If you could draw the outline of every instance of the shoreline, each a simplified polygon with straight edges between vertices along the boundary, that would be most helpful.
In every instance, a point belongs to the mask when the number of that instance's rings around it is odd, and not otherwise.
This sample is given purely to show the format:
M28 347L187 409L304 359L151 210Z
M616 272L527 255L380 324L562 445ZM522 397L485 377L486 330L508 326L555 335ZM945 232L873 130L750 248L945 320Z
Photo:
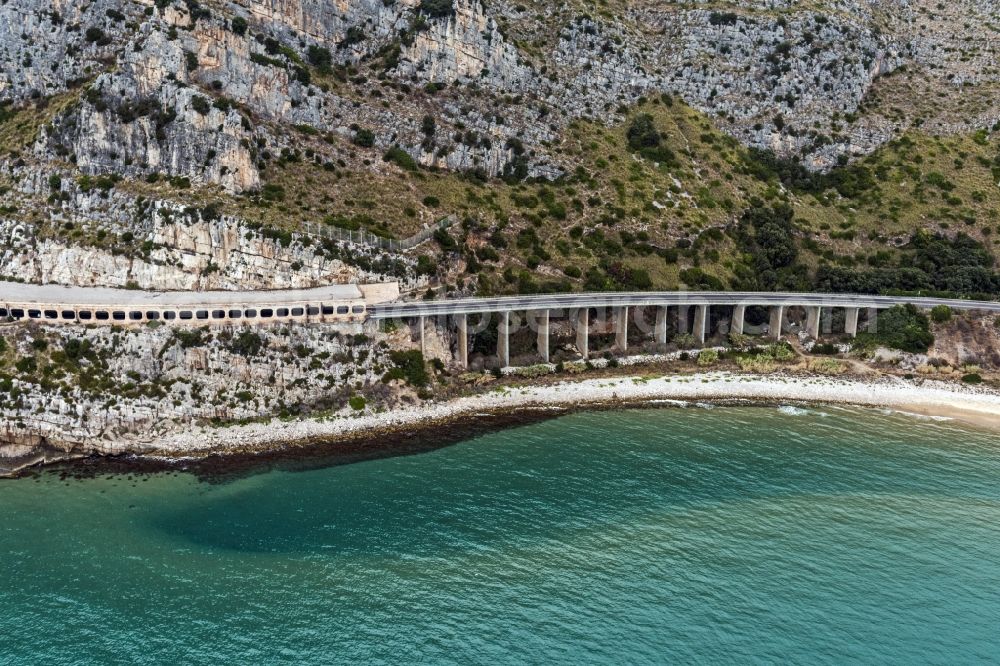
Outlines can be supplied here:
M872 378L780 373L761 375L716 371L682 375L626 375L500 387L473 395L385 412L218 426L202 426L164 436L155 445L124 441L111 444L98 455L65 456L62 460L38 460L11 473L16 475L31 467L63 463L70 466L111 463L131 469L205 467L225 476L228 468L266 467L277 461L299 460L305 467L339 464L388 455L404 455L438 448L488 432L582 410L656 407L664 403L693 403L777 405L784 404L829 404L888 409L927 417L951 419L973 427L1000 431L1000 392L936 380L908 380L894 376Z
M892 408L924 415L952 418L975 426L1000 429L1000 393L936 380L911 381L891 376L864 379L783 373L756 375L723 371L654 377L638 374L565 381L544 385L503 386L480 394L386 412L354 416L247 424L215 428L201 428L167 436L163 441L164 449L195 452L209 450L217 452L291 444L317 439L346 438L423 424L431 426L473 414L546 409L563 411L607 406L632 407L658 400L773 403L780 402L820 403Z

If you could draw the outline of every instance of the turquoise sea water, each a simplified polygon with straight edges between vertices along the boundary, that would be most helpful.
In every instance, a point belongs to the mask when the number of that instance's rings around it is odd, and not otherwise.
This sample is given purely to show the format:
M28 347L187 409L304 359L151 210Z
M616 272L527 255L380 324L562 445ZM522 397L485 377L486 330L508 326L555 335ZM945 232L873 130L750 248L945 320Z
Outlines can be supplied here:
M790 663L983 663L1000 661L1000 437L953 424L865 410L718 407L580 413L480 437L428 453L299 472L271 471L220 484L204 483L185 473L62 481L55 474L0 483L0 664L140 663Z

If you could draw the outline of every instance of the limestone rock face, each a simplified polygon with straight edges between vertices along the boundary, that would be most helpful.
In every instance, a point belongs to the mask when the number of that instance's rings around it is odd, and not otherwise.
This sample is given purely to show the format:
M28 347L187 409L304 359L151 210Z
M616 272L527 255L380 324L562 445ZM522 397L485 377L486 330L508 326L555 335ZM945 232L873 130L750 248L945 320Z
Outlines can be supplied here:
M157 173L186 177L193 181L219 184L229 192L240 192L258 187L261 180L251 158L247 130L239 113L232 109L220 108L197 89L185 85L185 51L179 40L169 40L161 31L151 31L146 38L133 43L134 47L126 52L118 71L100 75L79 105L61 116L51 128L44 129L36 145L36 155L72 155L82 172L97 175L111 173L134 177Z
M0 5L0 100L12 101L62 93L71 83L88 79L103 60L113 60L126 40L128 31L127 24L135 20L138 14L136 5L115 0L97 0L83 3L70 0L10 0Z
M396 30L406 25L406 18L417 3L412 0L401 0L387 3L381 0L269 0L235 0L231 6L243 9L243 14L263 24L268 24L287 34L304 35L318 42L338 44L344 41L350 28L360 28L379 40L386 40L394 36Z
M88 380L73 376L61 393L47 390L29 376L12 380L18 395L17 400L0 399L0 474L13 465L36 462L59 451L80 454L154 451L157 437L215 419L251 419L273 414L279 405L288 404L348 415L347 399L359 385L382 392L380 369L388 362L387 346L379 344L385 337L372 327L348 324L333 332L329 327L305 326L217 329L180 335L171 327L114 329L107 327L18 327L5 330L5 339L21 353L31 354L32 341L45 338L52 349L62 349L70 342L82 351L77 372ZM112 389L106 393L94 385L105 381Z
M416 76L429 81L482 80L498 91L522 91L530 88L532 75L529 69L522 64L515 49L502 36L495 21L487 15L480 2L456 3L454 14L441 19L431 21L427 29L416 33L411 45L405 48L397 73L407 76Z
M43 133L34 152L40 160L70 160L86 173L109 172L136 178L156 172L241 193L260 188L260 153L296 145L288 128L304 126L349 140L358 126L372 130L377 148L399 145L421 164L449 169L550 177L565 172L549 143L573 117L618 120L617 107L668 91L716 118L725 129L747 144L799 159L810 168L827 168L842 158L869 153L917 120L938 132L990 126L1000 115L992 88L1000 79L991 26L996 3L977 1L832 0L807 7L782 0L740 0L724 9L660 2L631 2L596 15L558 6L526 7L510 0L425 3L421 0L221 0L204 3L100 0L84 4L57 0L11 0L0 7L0 99L15 103L84 86L82 99ZM909 91L913 108L893 111L863 108L873 90L895 86L891 76L903 66L920 73L926 90ZM929 99L982 89L977 101L956 114L952 103L928 104ZM439 118L439 135L431 140L420 132L425 112ZM428 99L411 96L428 84L448 90ZM468 140L454 138L471 130L477 134Z
M87 286L134 287L159 290L218 290L306 288L334 283L403 281L412 287L420 283L413 278L411 262L380 251L345 244L316 243L303 236L296 236L286 244L262 235L241 220L224 217L205 219L165 202L159 202L151 206L142 225L110 225L103 218L97 227L111 234L132 234L132 242L146 249L137 256L50 238L40 238L36 229L22 222L0 219L0 275L37 282Z

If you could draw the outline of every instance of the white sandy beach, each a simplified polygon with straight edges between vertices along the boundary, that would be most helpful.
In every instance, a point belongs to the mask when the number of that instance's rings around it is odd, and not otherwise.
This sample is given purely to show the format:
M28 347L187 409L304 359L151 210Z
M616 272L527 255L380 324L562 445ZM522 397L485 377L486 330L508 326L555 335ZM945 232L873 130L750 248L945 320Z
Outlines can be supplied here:
M218 428L197 428L168 436L156 442L157 453L168 455L196 455L200 452L263 450L298 442L375 434L396 428L444 421L478 413L534 408L581 406L614 403L637 405L665 400L694 401L750 401L776 403L818 403L881 407L924 415L946 417L983 427L1000 428L1000 394L986 389L930 380L914 381L882 376L876 380L780 374L750 375L725 372L710 372L690 375L634 376L572 380L543 386L501 387L483 394L380 413L362 413L316 419L255 423Z

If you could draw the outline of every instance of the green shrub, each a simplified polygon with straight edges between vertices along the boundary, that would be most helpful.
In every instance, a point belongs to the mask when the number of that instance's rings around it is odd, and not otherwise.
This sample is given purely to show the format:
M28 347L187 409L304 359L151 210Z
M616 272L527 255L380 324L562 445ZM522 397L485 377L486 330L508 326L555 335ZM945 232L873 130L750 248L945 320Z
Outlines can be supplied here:
M950 307L942 304L933 307L931 311L931 317L934 322L939 323L943 323L951 320L952 316L952 311Z
M332 60L332 56L330 52L327 48L314 45L310 45L307 51L307 59L309 63L315 67L322 73L329 73L331 70Z
M432 18L442 18L454 14L453 0L421 0L418 7L418 11Z
M828 358L811 359L808 366L811 371L819 374L836 375L845 373L849 368L848 364L840 360Z
M719 359L719 354L717 350L713 349L704 349L698 354L697 363L700 366L708 366L716 363Z
M792 360L795 358L795 354L791 346L783 342L771 345L768 347L766 353L778 362L787 362Z
M457 247L457 243L448 233L444 228L439 228L434 231L432 238L441 246L443 250L448 251L455 250Z
M983 380L980 374L976 373L970 373L962 376L962 381L969 384L980 384Z
M363 28L359 26L352 26L347 29L344 39L339 44L340 47L347 47L362 42L365 38L365 33Z
M734 332L730 332L728 339L731 346L738 350L748 350L755 346L753 339L747 335Z
M356 411L361 411L365 409L366 405L366 401L364 397L360 395L353 395L349 400L349 404L352 409Z
M85 32L85 38L88 42L95 43L102 46L106 45L110 43L110 38L107 37L103 30L97 27L89 27Z
M33 357L23 357L15 363L16 370L23 374L29 374L35 372L37 369L37 360Z
M681 282L694 289L704 289L717 291L721 291L725 290L725 285L719 278L705 272L701 269L696 267L692 267L680 271L679 275Z
M515 374L520 377L533 378L550 374L554 371L552 369L549 365L542 364L535 365L519 368Z
M354 144L363 147L373 147L375 143L375 136L372 131L364 128L361 128L356 131L352 140Z
M262 337L254 331L247 330L240 333L232 342L229 347L231 352L248 358L258 356L264 346L264 341Z
M639 151L645 148L651 148L659 146L661 142L661 136L655 126L653 117L649 114L641 114L633 119L626 132L626 136L629 148L634 151Z
M264 66L277 67L284 67L284 62L277 58L272 58L259 53L250 53L250 61Z
M685 333L676 335L673 339L673 343L680 349L692 349L698 347L698 342L693 335Z
M429 383L430 378L425 365L423 354L418 350L401 351L397 350L390 353L390 359L396 365L383 376L383 382L387 382L397 378L403 380L409 385L416 387L425 387Z
M203 346L206 342L207 328L190 329L178 328L173 331L173 339L180 344L182 349L185 349Z
M928 317L912 304L904 304L880 312L877 316L875 333L861 332L856 339L856 346L863 347L872 342L890 348L915 353L924 353L934 343L934 335L929 331L930 323Z
M777 363L772 357L766 354L752 356L738 356L736 359L737 366L744 372L764 373L769 373L777 370Z
M261 190L261 197L267 201L283 201L285 198L285 192L282 186L272 183L266 183Z
M341 215L327 215L322 219L325 224L350 231L359 230L362 226L361 221L358 216L348 218L348 217Z
M243 17L236 16L230 20L230 28L233 33L241 36L246 34L248 26L247 22Z
M676 165L676 155L667 147L662 145L662 138L654 123L652 116L648 114L641 114L633 119L626 133L627 142L630 150L637 152L647 159L667 165Z
M209 113L211 106L208 99L200 95L194 95L191 100L191 105L194 110L201 115L206 115Z
M85 174L77 178L77 183L80 189L85 192L89 192L94 189L98 189L107 192L113 188L117 182L121 181L121 177L116 174L98 176L94 177Z
M431 115L427 114L422 118L421 131L425 136L430 137L434 135L436 130L436 123L435 118Z
M416 160L398 145L394 145L387 150L382 159L386 162L394 163L400 167L408 171L415 171L419 168Z

